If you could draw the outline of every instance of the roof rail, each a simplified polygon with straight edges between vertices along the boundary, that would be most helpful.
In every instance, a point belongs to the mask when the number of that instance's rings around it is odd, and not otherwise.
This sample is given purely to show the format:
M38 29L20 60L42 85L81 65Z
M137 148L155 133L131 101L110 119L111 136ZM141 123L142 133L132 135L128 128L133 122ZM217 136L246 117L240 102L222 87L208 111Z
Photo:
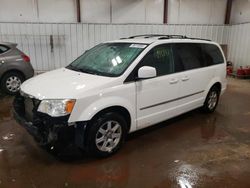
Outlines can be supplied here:
M120 38L123 39L131 39L139 37L147 38L158 37L158 40L169 39L188 39L199 40L212 41L208 39L198 38L196 38L188 37L184 35L172 35L156 34L142 34L144 35L139 35L131 36L127 38Z
M184 35L168 35L158 38L159 40L164 39L171 39L175 38L180 39L187 39L188 37Z
M155 37L159 37L174 38L186 38L186 36L180 35L172 35L158 34L144 34L142 35L137 35L128 37L128 39L130 39L140 37L148 38Z
M186 39L198 40L211 41L210 39L198 38L194 38L190 37L192 38L188 38Z
M165 36L167 35L155 34L144 34L142 35L137 35L128 37L128 39L130 39L140 37L148 38L155 37Z
M178 35L170 35L170 37L162 37L158 38L158 40L167 39L174 39L172 38L179 39L185 39L198 40L211 41L210 39L196 38L184 36Z

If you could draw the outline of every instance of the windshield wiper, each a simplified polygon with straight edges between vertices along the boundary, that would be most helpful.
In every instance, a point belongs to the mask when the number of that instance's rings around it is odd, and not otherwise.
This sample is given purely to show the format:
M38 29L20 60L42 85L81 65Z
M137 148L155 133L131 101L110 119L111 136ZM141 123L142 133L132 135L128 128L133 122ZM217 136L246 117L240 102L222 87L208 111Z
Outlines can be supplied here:
M67 68L68 68L75 71L86 73L92 74L96 74L96 72L81 68L76 68L78 67L72 66L71 64L66 67Z
M89 70L90 69L84 69L80 68L78 69L80 72L87 73L95 75L100 75L98 72Z
M76 67L74 66L73 66L71 64L66 67L67 68L71 70L78 71L80 70Z
M87 69L79 68L76 67L71 65L72 64L69 65L65 68L71 69L69 70L73 70L79 72L90 74L102 76L114 76L111 74L106 73L108 74L106 74L95 70L95 71Z

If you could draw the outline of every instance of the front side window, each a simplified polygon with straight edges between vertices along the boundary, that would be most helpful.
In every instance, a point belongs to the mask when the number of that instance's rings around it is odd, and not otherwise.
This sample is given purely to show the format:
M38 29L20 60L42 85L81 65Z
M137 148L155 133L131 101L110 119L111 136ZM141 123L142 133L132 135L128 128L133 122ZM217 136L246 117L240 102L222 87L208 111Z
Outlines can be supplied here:
M163 44L165 45L160 45L153 48L143 59L140 64L140 67L145 66L150 66L155 68L157 73L157 76L160 76L172 73L174 72L173 58L172 53L172 49L171 45L167 44Z
M175 45L174 43L175 49L175 63L179 65L182 65L184 70L189 70L203 67L204 65L203 56L200 44L196 43L176 43Z
M146 44L126 43L105 43L96 46L88 51L87 51L81 56L70 64L67 68L74 70L92 74L115 77L121 75L129 66L135 59L147 46Z

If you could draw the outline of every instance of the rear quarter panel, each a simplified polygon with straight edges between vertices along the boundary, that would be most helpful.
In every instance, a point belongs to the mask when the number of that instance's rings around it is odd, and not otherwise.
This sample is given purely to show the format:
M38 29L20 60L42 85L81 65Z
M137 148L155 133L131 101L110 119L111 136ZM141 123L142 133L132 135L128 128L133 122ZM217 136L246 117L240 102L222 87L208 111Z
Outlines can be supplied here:
M34 71L32 65L28 62L24 62L21 55L24 54L24 53L15 47L17 45L15 44L12 45L8 47L12 48L11 49L4 53L0 55L0 60L2 59L3 62L0 62L0 79L6 72L11 71L18 71L22 73L24 76L26 80L34 75Z
M18 61L17 59L16 61L12 60L14 61L5 62L5 63L0 65L0 77L2 77L6 72L13 71L18 71L22 73L25 77L25 79L27 79L33 76L34 75L34 71L30 63L24 62L22 60Z
M221 95L225 92L227 85L227 81L226 74L227 76L226 69L226 59L223 51L220 45L216 43L211 43L217 46L220 50L224 60L224 63L216 65L214 65L214 74L213 78L208 85L205 92L205 97L206 97L211 87L217 82L219 82L220 83L222 87L221 88Z

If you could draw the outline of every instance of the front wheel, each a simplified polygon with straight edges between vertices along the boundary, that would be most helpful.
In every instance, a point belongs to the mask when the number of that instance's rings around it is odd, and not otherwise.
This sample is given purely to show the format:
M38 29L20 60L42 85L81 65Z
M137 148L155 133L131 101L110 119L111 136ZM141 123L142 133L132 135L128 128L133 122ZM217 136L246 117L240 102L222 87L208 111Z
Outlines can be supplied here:
M92 124L90 126L87 138L87 144L88 152L92 155L99 157L106 157L111 155L118 151L125 140L125 138L127 131L127 124L124 118L119 114L113 112L109 112L101 115L93 120Z
M210 113L214 112L218 104L220 94L220 90L217 88L219 87L213 86L208 93L208 94L204 103L203 107L203 111L209 113Z

